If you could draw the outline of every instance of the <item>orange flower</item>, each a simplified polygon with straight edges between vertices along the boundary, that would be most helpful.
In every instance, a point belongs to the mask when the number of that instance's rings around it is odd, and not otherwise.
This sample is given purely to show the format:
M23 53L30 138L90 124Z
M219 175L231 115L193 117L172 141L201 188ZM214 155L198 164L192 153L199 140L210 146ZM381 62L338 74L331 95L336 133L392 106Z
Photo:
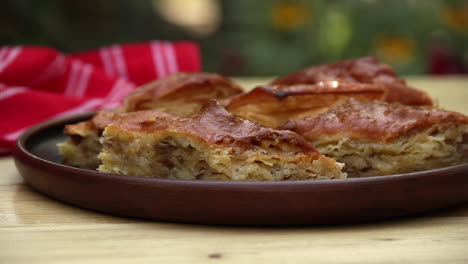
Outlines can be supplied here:
M412 59L414 51L414 44L413 40L404 37L396 36L384 36L386 37L381 37L377 40L376 45L376 50L377 56L381 58L385 61L391 64L397 65L406 64Z
M442 15L444 23L454 30L464 32L468 32L468 3L467 5L466 3L462 5L457 7L450 6L443 8Z
M311 14L310 13L307 7L301 4L297 3L292 3L280 2L273 5L271 12L272 22L275 27L280 30L292 30L300 27L305 25L307 17Z

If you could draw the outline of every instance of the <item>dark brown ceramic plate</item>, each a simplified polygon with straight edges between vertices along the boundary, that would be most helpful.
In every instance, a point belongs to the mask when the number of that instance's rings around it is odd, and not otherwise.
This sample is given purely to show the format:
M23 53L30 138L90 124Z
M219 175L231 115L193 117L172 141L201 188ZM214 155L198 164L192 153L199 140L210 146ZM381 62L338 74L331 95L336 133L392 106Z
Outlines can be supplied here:
M64 125L90 118L90 114L54 120L41 124L30 129L19 138L15 156L16 166L27 183L39 191L61 201L102 212L118 215L158 220L192 223L246 225L288 225L345 223L387 218L422 212L462 203L468 202L468 164L417 173L355 179L307 181L269 182L238 182L173 180L133 177L80 169L62 165L56 144L64 140L62 130Z

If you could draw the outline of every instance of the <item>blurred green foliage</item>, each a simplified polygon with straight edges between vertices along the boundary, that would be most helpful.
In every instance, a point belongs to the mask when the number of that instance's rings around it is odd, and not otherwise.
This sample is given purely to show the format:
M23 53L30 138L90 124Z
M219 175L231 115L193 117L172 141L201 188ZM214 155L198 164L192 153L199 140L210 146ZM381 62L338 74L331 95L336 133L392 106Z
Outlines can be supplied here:
M73 52L121 42L130 42L157 39L174 40L185 39L198 41L201 46L205 71L219 72L230 75L275 75L284 74L310 65L342 59L371 55L377 56L404 74L423 74L441 59L460 66L455 72L466 72L468 56L468 1L458 0L365 0L357 1L335 0L325 1L275 0L271 1L221 0L216 2L220 7L222 17L219 27L213 34L201 36L193 33L185 28L166 21L154 8L154 1L148 0L127 1L123 0L82 0L78 1L60 0L1 0L0 5L0 44L5 45L45 45L55 47L65 52ZM185 12L182 5L179 12Z

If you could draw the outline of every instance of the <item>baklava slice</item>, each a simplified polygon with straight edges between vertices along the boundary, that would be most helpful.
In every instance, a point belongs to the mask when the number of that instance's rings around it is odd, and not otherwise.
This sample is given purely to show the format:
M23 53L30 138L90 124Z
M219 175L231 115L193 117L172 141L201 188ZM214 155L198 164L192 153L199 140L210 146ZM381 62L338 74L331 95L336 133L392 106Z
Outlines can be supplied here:
M370 102L360 102L351 98L348 102L335 106L325 113L310 116L302 120L289 121L281 127L294 131L301 135L310 142L323 154L345 164L345 172L351 177L376 176L412 172L460 164L468 161L468 117L462 114L429 107L418 107L380 101Z
M345 174L341 172L342 164L319 154L313 146L294 132L275 130L235 116L229 113L216 102L212 101L204 106L199 114L187 118L159 112L144 111L153 115L145 120L114 122L105 128L101 140L103 148L99 156L102 163L97 170L104 172L115 173L135 176L180 179L252 181L309 180L346 178Z
M242 92L241 87L232 81L220 75L211 73L177 73L172 75L147 84L134 90L124 99L123 112L130 112L142 110L155 110L174 114L182 116L189 116L198 113L202 105L206 102L212 99L222 99Z
M313 66L274 80L271 84L276 85L310 84L314 84L325 81L351 82L360 83L372 84L380 86L386 89L387 93L384 100L390 102L396 102L407 105L432 105L433 103L429 95L425 92L409 86L406 84L405 80L399 78L391 67L378 61L375 57L363 57L361 58L352 59L321 65Z
M275 128L289 120L301 119L312 114L318 114L326 111L333 105L345 102L348 98L354 98L360 101L365 101L380 100L384 98L386 90L378 86L359 83L340 83L335 81L319 82L313 85L268 85L256 87L252 91L234 96L223 100L221 104L225 105L228 111L236 115L256 122L268 127Z

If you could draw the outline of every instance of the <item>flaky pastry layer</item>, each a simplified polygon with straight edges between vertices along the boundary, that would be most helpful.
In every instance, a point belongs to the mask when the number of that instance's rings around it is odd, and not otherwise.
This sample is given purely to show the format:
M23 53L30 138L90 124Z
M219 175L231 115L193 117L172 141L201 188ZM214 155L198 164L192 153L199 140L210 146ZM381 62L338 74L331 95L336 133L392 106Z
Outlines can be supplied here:
M271 146L267 148L259 146L253 146L249 149L240 151L236 147L208 143L195 136L172 131L157 133L145 133L126 131L111 125L105 131L102 140L104 147L99 157L102 161L98 171L145 177L200 180L265 181L329 179L345 178L345 174L341 172L342 165L329 158L322 156L315 158L306 154L283 151L281 146Z
M407 105L433 105L432 98L425 92L408 86L404 80L399 78L391 67L378 61L375 57L364 57L354 59L339 61L327 64L313 66L274 80L271 84L276 85L310 84L314 84L325 81L350 82L371 84L378 85L385 88L387 92L384 100L390 102L396 102Z
M365 103L350 99L347 103L333 107L328 112L318 115L311 116L302 120L287 122L282 128L293 130L306 138L323 154L346 164L345 169L349 177L375 176L410 172L460 164L468 161L468 117L458 113L432 108L407 106L376 101Z
M464 140L463 135L468 135L468 125L463 126L454 126L441 129L441 127L435 126L420 132L400 137L390 142L384 143L376 141L370 140L347 138L343 138L337 141L330 141L318 139L311 141L321 153L338 161L346 164L345 170L349 177L360 177L386 175L420 171L450 166L468 162L468 140Z
M64 163L76 167L92 169L96 169L100 162L97 156L101 150L101 146L99 140L100 135L106 126L114 121L117 116L122 115L124 120L128 120L134 118L142 118L141 114L135 115L125 113L143 110L152 110L174 114L182 116L188 116L197 114L203 104L212 99L220 99L240 93L242 90L240 86L228 79L219 75L210 73L177 73L150 83L136 89L125 98L123 107L113 110L103 110L98 112L91 120L72 125L67 125L65 129L64 133L70 137L64 142L59 144L59 149L61 154L64 158Z
M187 118L167 115L161 116L159 112L154 112L154 117L141 122L114 122L105 128L101 141L103 149L99 156L102 163L99 167L100 171L148 177L155 177L185 179L226 180L283 180L314 179L333 179L347 177L341 171L342 165L318 153L313 146L295 133L288 131L281 131L263 127L253 122L236 117L228 112L214 101L205 105L200 114Z
M354 98L360 101L382 100L385 95L385 90L375 85L362 84L358 83L340 83L333 81L329 82L323 82L313 85L269 85L256 87L252 91L234 96L220 102L226 106L228 111L236 115L256 122L268 127L276 128L288 120L298 120L310 115L324 112L328 110L331 106L345 102L348 98Z
M198 113L202 105L206 102L212 99L222 99L242 92L242 88L231 80L217 74L209 73L177 73L172 75L147 84L132 91L124 100L123 112L129 112L143 110L155 110L175 114L182 116L189 116Z

